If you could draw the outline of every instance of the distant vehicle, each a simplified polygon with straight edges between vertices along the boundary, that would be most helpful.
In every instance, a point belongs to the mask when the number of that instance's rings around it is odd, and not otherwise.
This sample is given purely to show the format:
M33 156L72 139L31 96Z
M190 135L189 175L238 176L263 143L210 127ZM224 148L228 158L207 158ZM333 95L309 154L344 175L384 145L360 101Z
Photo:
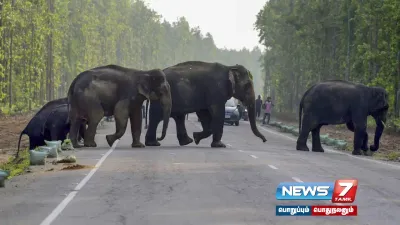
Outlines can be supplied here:
M241 110L239 106L236 102L234 98L232 96L225 104L225 118L224 122L232 125L234 124L237 126L239 126L239 120L241 119L241 115L240 110Z
M242 115L242 119L245 121L248 121L249 119L248 114L248 110L246 109L245 108Z

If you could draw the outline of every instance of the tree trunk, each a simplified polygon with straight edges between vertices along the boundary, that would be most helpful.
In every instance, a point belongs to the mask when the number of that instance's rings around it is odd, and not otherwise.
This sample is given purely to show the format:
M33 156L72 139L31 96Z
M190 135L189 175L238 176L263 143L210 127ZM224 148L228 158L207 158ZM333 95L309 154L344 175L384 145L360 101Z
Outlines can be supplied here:
M54 64L53 57L53 26L52 21L49 21L50 33L47 38L47 57L46 74L47 80L46 78L47 86L46 84L47 97L47 101L49 101L53 100L54 96L54 79L53 68ZM49 12L52 16L54 13L54 4L53 0L48 0L48 6Z

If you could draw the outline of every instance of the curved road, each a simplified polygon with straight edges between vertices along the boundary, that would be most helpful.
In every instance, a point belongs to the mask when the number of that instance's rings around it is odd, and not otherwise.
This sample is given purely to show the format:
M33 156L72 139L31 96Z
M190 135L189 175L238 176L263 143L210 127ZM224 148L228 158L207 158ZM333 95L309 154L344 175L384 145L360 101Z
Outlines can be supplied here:
M93 169L36 173L20 176L7 183L5 189L0 189L0 225L108 225L112 224L131 225L181 225L245 225L261 224L272 225L308 224L321 225L329 224L358 225L393 225L400 224L400 167L394 164L374 161L362 156L356 157L336 151L328 151L324 153L301 152L295 150L295 138L266 127L260 128L268 140L264 145L261 140L253 135L247 122L241 121L240 126L225 126L223 140L229 146L225 149L210 149L211 137L202 141L197 147L194 143L180 148L177 142L174 123L171 119L167 137L159 148L149 147L141 149L132 149L130 131L112 148L107 147L104 135L114 131L114 123L106 123L106 128L99 130L96 139L100 147L79 151L76 155L80 164L98 165ZM299 205L330 204L325 201L280 201L275 199L276 186L281 182L301 181L306 182L330 182L346 178L357 178L359 182L357 196L354 204L358 205L358 217L275 217L275 205ZM190 115L187 124L188 133L199 130L200 126L195 115Z

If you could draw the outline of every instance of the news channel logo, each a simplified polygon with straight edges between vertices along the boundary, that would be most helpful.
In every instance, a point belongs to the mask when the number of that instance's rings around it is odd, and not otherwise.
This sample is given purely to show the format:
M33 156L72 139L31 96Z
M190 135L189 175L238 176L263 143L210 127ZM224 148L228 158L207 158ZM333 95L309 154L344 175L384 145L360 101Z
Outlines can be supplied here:
M348 180L341 179L334 182L284 182L279 184L276 190L276 200L329 200L333 203L353 203L355 200L358 185L358 181L354 179L346 179ZM283 215L292 216L301 216L299 215L308 216L336 216L340 215L345 216L352 216L357 215L357 206L353 205L341 206L332 205L322 206L314 206L300 205L284 206L280 205L276 207L276 215L285 216Z

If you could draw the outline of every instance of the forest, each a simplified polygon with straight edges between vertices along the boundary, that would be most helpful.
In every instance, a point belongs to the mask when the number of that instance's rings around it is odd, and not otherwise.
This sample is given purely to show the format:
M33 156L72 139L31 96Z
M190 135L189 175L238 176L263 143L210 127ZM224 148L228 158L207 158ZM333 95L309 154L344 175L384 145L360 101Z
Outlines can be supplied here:
M342 79L367 85L384 87L389 92L391 123L399 126L400 106L400 1L396 0L269 0L258 13L255 26L259 34L259 40L268 50L263 54L262 65L265 76L265 84L264 93L270 94L276 103L278 111L292 114L298 111L298 105L302 95L311 85L319 81L334 79Z
M71 81L81 72L94 67L110 64L114 64L139 69L165 68L184 61L193 60L199 60L211 62L218 62L228 65L242 64L253 73L257 95L262 93L264 82L261 76L260 58L263 58L260 48L235 50L217 48L210 33L203 34L199 27L191 27L186 19L182 17L171 23L163 20L161 15L148 7L142 0L120 0L116 1L104 0L0 0L0 114L5 115L33 110L39 108L48 101L65 96Z

